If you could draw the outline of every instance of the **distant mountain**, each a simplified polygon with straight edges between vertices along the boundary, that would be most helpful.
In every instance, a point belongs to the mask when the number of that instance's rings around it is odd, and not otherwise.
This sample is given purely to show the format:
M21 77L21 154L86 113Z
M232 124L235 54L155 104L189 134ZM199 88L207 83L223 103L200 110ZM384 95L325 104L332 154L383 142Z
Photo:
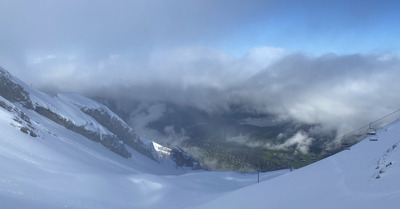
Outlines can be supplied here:
M199 169L200 165L194 158L177 147L170 149L164 149L164 153L160 151L161 145L154 146L153 142L140 137L119 117L104 105L78 94L60 94L56 96L50 96L27 85L2 68L0 68L0 106L5 109L15 114L15 120L19 125L21 131L35 137L40 137L40 133L44 127L33 126L31 119L27 113L32 111L50 120L64 128L79 134L90 140L101 144L111 151L125 158L129 158L133 155L127 148L127 146L155 161L159 162L167 158L175 162L178 167L184 166ZM169 154L165 155L165 150L169 150Z
M240 105L233 105L226 111L209 112L192 106L186 106L168 102L142 103L138 101L123 102L110 99L96 98L96 100L110 106L114 112L125 119L138 132L159 143L167 145L177 145L197 158L204 167L210 170L232 170L244 172L251 172L255 170L269 171L294 167L298 168L321 159L340 150L338 146L329 153L325 152L325 145L336 138L336 130L323 131L319 124L306 124L276 115L254 112ZM121 104L131 104L123 108L119 108ZM137 121L142 124L137 125Z

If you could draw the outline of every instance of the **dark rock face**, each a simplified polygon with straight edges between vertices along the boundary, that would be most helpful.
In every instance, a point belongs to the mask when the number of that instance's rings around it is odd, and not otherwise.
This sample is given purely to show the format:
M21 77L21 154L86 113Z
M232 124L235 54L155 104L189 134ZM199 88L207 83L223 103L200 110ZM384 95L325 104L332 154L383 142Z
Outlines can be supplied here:
M79 107L82 111L90 116L113 133L122 141L127 145L131 147L142 154L152 159L157 161L157 156L155 155L154 148L150 147L143 143L140 139L134 132L132 128L125 124L125 122L119 119L112 116L105 110L101 108L99 109L89 108L83 107Z
M11 102L17 102L19 103L24 107L28 109L32 109L33 107L32 103L29 96L29 93L25 91L23 87L18 84L14 82L10 79L10 74L4 70L0 70L0 95L4 97L6 99Z
M13 107L6 104L4 101L0 100L0 107L4 108L5 109L10 112L12 111Z
M196 160L189 154L185 152L181 149L178 147L174 147L171 152L170 157L175 163L176 161L177 166L182 167L191 167L194 169L199 169L201 168L200 163Z
M123 143L114 135L102 135L96 132L85 129L83 126L78 126L76 125L72 122L66 119L46 108L39 106L38 106L34 108L36 112L46 117L56 123L68 129L84 136L87 138L96 142L99 142L112 151L122 156L123 157L127 158L131 157L131 153L128 152L125 147Z
M33 127L29 117L16 107L10 104L8 104L4 101L2 100L5 98L1 97L0 98L0 107L1 107L10 112L16 113L13 119L16 123L20 125L20 131L33 137L37 137L38 136L35 132L35 128Z
M31 109L44 116L56 123L68 129L84 136L89 139L100 143L112 151L126 158L131 157L131 153L127 151L123 143L114 135L103 135L99 133L85 129L83 126L78 126L69 120L62 117L49 109L36 105L36 106L33 105L28 92L21 85L14 81L14 79L8 72L1 68L0 69L0 95L5 99L12 103L18 103L27 109ZM21 132L28 134L36 138L37 134L32 130L34 130L29 119L23 112L18 109L8 105L4 102L0 100L0 106L9 111L17 112L19 118L14 118L15 121L21 124L23 119L29 127L24 126L20 128Z
M129 158L132 156L130 152L127 151L122 141L121 141L116 137L112 135L103 135L101 138L101 139L100 143L112 151L122 156L122 157Z
M37 134L32 130L24 126L20 128L20 131L26 134L28 134L33 137L37 137Z
M100 143L108 149L125 158L129 158L133 155L126 149L125 144L142 154L158 162L157 153L150 141L142 140L136 135L132 128L127 125L123 120L110 114L106 107L94 108L90 108L83 106L76 105L80 110L93 118L100 124L111 132L110 134L103 134L100 132L89 130L83 126L75 124L72 120L64 117L48 108L32 102L30 95L26 88L30 88L23 84L2 68L0 66L0 106L10 112L16 113L14 120L18 125L20 131L33 137L38 136L28 116L19 108L13 104L18 104L27 109L32 110L58 124L93 141ZM196 169L200 168L199 163L191 156L179 148L173 148L170 158L180 167L184 166L188 167L192 167Z
M89 115L102 125L112 132L127 145L131 147L139 152L152 159L158 161L158 158L153 146L149 146L143 143L140 139L134 132L132 128L130 127L123 121L110 115L107 111L101 108L96 109L92 108L83 107L79 107L82 111ZM179 167L191 167L194 169L201 169L200 163L196 160L189 154L185 152L181 149L176 146L171 152L170 157L176 164Z

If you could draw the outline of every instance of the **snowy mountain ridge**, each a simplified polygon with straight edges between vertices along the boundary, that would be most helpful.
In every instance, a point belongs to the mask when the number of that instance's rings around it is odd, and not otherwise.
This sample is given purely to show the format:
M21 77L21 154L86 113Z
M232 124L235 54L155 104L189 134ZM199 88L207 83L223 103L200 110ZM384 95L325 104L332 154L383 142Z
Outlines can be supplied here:
M170 153L169 158L155 160L127 145L118 141L119 145L124 145L125 150L132 155L127 158L121 157L115 149L111 151L105 144L94 140L90 140L84 135L98 129L102 130L98 136L118 139L117 134L113 135L114 129L127 128L124 124L105 109L100 110L102 106L97 104L87 107L86 111L103 112L94 118L77 108L76 104L82 104L82 100L77 99L69 94L68 100L74 99L75 103L66 103L66 96L52 97L36 92L28 86L21 85L20 81L13 77L5 71L1 69L0 74L0 181L0 198L1 208L8 209L20 208L39 209L54 209L63 208L86 209L100 209L117 208L121 209L142 208L185 208L198 205L213 199L227 192L255 183L254 175L243 175L232 172L208 172L201 170L193 170L187 166L191 157L177 148L170 150L157 144L157 150ZM113 117L115 126L102 126L99 118L107 119ZM262 181L277 176L287 171L279 171L262 175ZM131 129L125 129L120 135L129 134ZM73 118L81 114L87 119Z
M0 72L0 78L1 82L0 89L0 95L3 96L3 104L7 100L20 106L18 112L34 111L60 125L66 128L84 136L89 139L100 143L112 151L126 158L133 156L125 147L128 146L156 161L160 161L162 156L155 148L152 142L137 136L131 127L130 127L119 117L108 108L101 104L78 94L62 94L52 97L29 86L13 76L1 67ZM199 163L191 157L181 158L172 159L180 166L187 166L195 168L199 168ZM33 129L30 132L28 126L22 129L24 130L28 129L29 133L34 133ZM172 151L177 152L183 151L175 147Z

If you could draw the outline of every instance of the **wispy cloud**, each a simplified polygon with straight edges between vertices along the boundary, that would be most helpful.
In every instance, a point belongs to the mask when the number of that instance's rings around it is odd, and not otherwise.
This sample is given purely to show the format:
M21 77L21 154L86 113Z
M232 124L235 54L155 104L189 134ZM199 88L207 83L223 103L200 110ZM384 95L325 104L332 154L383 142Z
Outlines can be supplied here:
M249 147L255 148L255 147L268 149L271 150L283 150L292 149L303 154L308 154L310 147L315 139L309 137L307 133L302 130L298 130L295 134L291 136L287 136L287 134L281 133L277 137L282 143L273 144L269 142L263 141L256 141L252 140L248 135L241 135L227 138L226 141L235 143Z
M166 105L161 103L153 104L143 103L139 103L130 114L128 121L129 125L134 129L135 133L141 137L161 143L166 146L173 147L180 145L184 140L188 139L188 138L184 129L177 131L175 130L173 125L168 125L164 127L162 131L149 127L150 123L154 122L162 118L167 110Z
M297 133L288 139L284 141L284 143L276 145L268 144L266 146L271 149L284 149L295 148L296 151L303 153L301 154L306 154L308 153L314 139L310 137L303 131L298 131Z

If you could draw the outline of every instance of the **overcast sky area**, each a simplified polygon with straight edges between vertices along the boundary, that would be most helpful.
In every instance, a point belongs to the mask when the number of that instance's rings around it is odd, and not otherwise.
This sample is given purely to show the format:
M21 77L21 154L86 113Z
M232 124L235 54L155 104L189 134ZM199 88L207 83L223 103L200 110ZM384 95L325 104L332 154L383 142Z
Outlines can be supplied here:
M0 0L0 66L34 87L52 92L79 92L90 96L123 97L145 101L171 101L179 104L192 105L211 112L229 109L229 104L238 103L248 106L249 110L290 116L300 121L312 123L320 122L332 127L340 128L360 125L400 108L400 1L341 0L323 1L248 0L244 1L226 0L120 0L116 1L94 0L38 0L34 1Z

